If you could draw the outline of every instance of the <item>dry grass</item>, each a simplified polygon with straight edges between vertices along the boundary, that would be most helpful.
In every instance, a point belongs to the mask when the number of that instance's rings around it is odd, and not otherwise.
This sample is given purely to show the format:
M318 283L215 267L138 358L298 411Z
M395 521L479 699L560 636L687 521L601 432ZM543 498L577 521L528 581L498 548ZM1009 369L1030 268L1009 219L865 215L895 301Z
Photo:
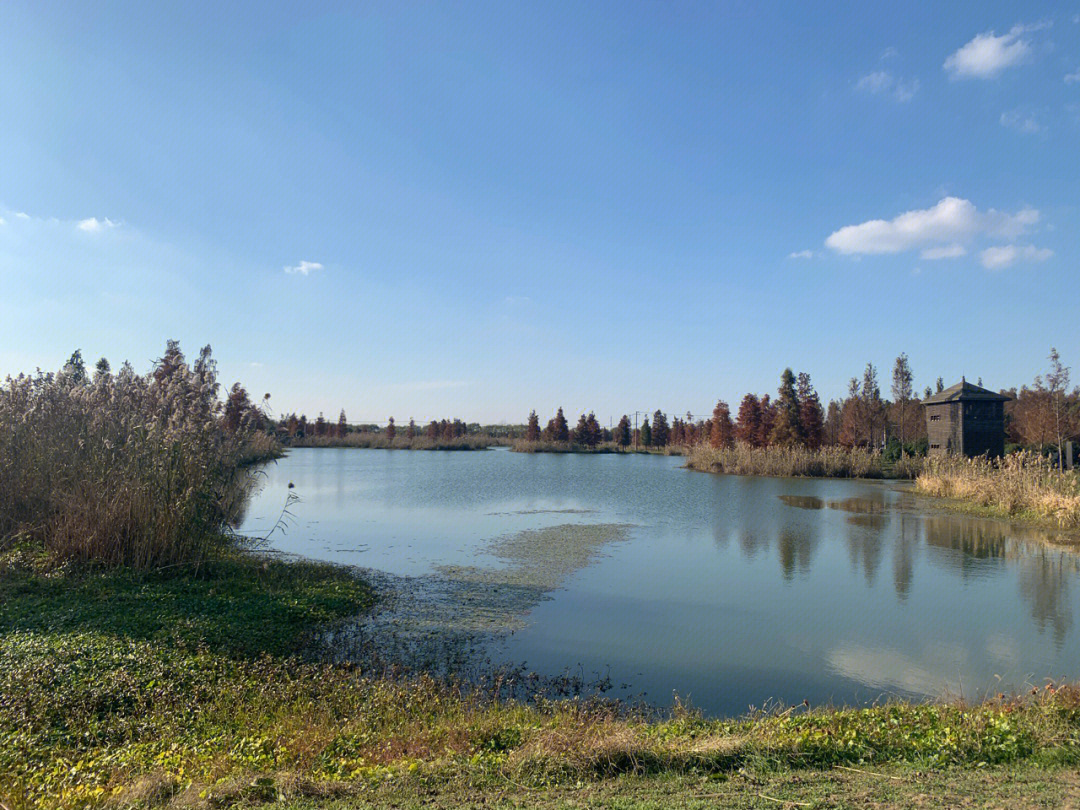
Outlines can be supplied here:
M1080 528L1080 476L1071 471L1060 472L1049 459L1032 453L1020 452L995 460L984 458L969 459L953 456L930 459L916 481L916 490L921 494L959 500L1010 516L1030 517L1067 529Z
M882 454L859 448L827 447L816 450L800 447L778 447L756 448L740 443L733 447L716 449L703 445L696 446L689 455L688 466L693 469L710 472L743 475L798 477L884 478ZM920 460L909 457L897 462L892 472L897 477L912 477Z
M19 542L42 546L58 558L148 568L201 560L209 548L224 541L222 533L241 500L251 475L245 465L275 451L274 441L257 429L258 412L251 408L240 416L234 430L224 430L215 367L207 348L191 366L172 345L153 373L141 377L126 366L117 374L99 373L91 380L82 370L68 367L58 374L19 375L0 384L0 550Z

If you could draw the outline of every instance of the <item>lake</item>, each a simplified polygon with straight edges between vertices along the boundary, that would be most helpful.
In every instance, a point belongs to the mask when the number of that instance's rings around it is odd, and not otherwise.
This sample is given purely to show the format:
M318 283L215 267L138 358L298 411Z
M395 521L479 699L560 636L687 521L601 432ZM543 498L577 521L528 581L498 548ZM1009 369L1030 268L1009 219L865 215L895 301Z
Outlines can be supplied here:
M241 531L263 534L276 522L292 482L298 497L287 532L271 536L272 548L298 555L384 571L422 584L454 614L453 623L486 632L486 648L494 661L525 665L538 672L609 676L623 692L667 707L675 695L711 715L735 715L772 702L862 704L888 698L976 697L1080 676L1080 558L1055 533L946 512L894 482L759 478L711 475L683 469L679 456L519 454L500 449L472 453L296 448L267 468L264 484L247 509ZM424 620L430 628L442 620L427 613Z

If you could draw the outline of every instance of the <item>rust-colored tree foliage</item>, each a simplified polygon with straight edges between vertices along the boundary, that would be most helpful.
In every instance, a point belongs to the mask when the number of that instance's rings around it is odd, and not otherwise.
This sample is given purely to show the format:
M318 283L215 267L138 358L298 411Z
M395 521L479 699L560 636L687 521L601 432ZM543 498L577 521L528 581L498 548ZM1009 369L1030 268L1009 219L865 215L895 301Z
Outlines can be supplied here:
M540 440L541 431L540 431L538 415L534 409L529 414L526 432L526 441L535 442Z
M735 438L735 427L732 421L729 406L725 401L719 400L713 411L709 436L709 443L714 448L725 448L733 446Z

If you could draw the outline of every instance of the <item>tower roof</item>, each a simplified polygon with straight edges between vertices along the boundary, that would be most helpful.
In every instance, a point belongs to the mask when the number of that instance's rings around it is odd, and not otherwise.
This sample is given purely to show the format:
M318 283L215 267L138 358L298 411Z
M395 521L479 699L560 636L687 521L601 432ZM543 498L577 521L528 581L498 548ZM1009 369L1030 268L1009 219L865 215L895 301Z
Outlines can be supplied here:
M959 401L1007 401L1011 397L994 392L968 382L964 380L924 400L923 404L928 405Z

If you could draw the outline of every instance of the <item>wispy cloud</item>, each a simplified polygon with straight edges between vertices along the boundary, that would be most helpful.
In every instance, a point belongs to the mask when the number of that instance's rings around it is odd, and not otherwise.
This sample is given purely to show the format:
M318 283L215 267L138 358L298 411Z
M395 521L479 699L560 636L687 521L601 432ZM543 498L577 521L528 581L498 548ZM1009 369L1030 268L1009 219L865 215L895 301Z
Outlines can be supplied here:
M788 258L793 259L812 259L815 255L814 251L807 249L796 251L788 254Z
M980 253L980 262L985 268L995 270L1007 268L1018 261L1031 262L1042 262L1053 256L1053 251L1047 248L1037 248L1032 245L1005 245L989 247Z
M856 89L862 91L874 94L881 92L887 89L891 86L893 80L891 74L886 71L876 71L862 77L856 84Z
M1080 67L1075 72L1068 74L1064 75L1064 83L1069 84L1080 82Z
M1024 113L1020 110L1013 110L1002 113L999 120L1002 126L1016 130L1023 133L1032 134L1042 131L1045 128L1037 121L1033 115Z
M95 217L91 217L86 219L81 220L76 223L76 228L81 231L88 233L97 233L117 227L120 224L107 218L100 220Z
M919 90L920 84L917 78L906 80L899 79L887 71L875 71L860 78L856 85L856 90L873 95L887 94L898 102L906 102L911 100Z
M992 209L981 212L969 200L947 196L931 208L908 211L890 220L877 219L843 227L832 233L825 241L826 246L838 253L851 255L874 254L893 254L921 248L939 248L947 252L979 235L1002 238L1013 238L1026 232L1038 222L1040 214L1035 208L1025 208L1013 214ZM944 254L935 258L946 258Z
M966 255L967 251L963 245L958 243L953 244L923 249L920 254L921 258L927 260L937 260L954 258L958 258Z
M880 56L880 60L884 60L898 56L898 49L892 46L889 46L883 50Z
M283 268L285 273L290 274L298 274L306 276L315 271L323 269L323 265L318 262L313 262L302 260L296 266L286 266Z
M971 78L990 79L996 77L1007 68L1024 63L1029 57L1032 50L1030 38L1025 38L1026 34L1048 27L1050 23L1039 23L1031 25L1016 25L1007 33L997 37L993 30L979 34L948 57L942 66L953 79Z

